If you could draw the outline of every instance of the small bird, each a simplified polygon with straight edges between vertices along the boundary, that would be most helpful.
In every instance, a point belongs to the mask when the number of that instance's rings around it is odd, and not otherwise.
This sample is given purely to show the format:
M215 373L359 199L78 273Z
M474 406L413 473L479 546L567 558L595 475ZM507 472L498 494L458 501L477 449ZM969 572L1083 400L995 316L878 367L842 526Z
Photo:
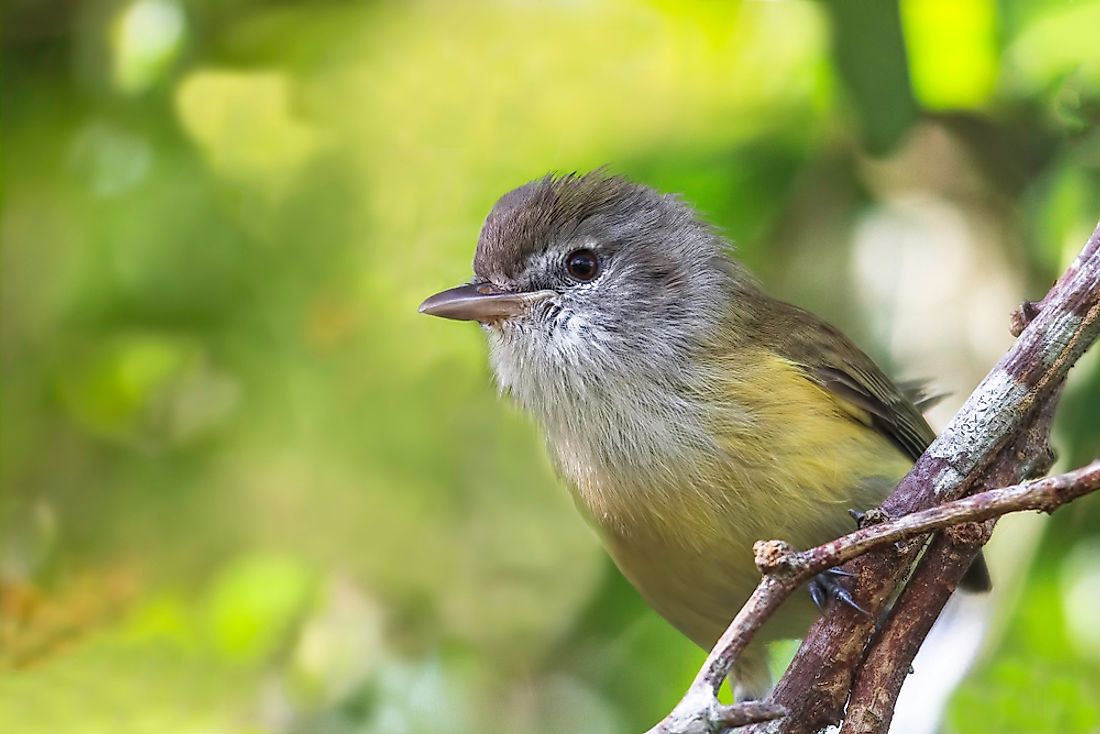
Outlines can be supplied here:
M751 549L755 540L776 538L807 549L853 530L850 511L878 506L935 436L915 404L922 399L918 388L901 389L841 332L807 311L768 296L731 253L731 245L680 198L598 171L540 178L503 195L490 212L479 237L470 283L430 296L420 307L421 313L482 323L496 380L540 425L556 468L616 564L649 605L696 644L710 649L760 581ZM789 598L735 663L731 678L738 701L763 697L771 686L764 641L802 636L820 605L833 598L855 605L836 571L815 578L808 595ZM980 558L964 583L978 590L990 584Z

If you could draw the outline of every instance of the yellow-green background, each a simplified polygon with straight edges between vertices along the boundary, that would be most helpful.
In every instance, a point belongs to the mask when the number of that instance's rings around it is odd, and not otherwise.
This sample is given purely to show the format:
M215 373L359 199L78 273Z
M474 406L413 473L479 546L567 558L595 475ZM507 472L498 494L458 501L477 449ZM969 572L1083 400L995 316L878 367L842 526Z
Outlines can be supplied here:
M794 0L694 3L617 0L374 3L367 0L9 0L3 7L0 306L0 730L6 733L247 734L639 732L671 706L703 656L646 609L613 570L550 472L533 425L494 393L478 329L416 315L422 297L465 279L482 217L500 193L548 171L603 165L689 199L724 229L771 290L829 316L900 376L929 376L953 396L933 417L940 426L1008 344L1008 309L1043 292L1100 218L1100 3L1093 0ZM1100 732L1100 504L1086 499L1045 523L1006 522L992 548L998 608L981 658L947 709L944 732ZM1100 452L1100 363L1093 358L1077 368L1057 424L1063 467L1080 463Z

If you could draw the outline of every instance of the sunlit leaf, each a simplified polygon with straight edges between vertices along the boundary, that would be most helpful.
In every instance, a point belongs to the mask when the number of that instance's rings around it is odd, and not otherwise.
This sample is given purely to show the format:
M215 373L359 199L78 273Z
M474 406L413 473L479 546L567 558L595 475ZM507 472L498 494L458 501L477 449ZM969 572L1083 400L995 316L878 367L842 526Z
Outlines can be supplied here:
M222 653L232 660L253 661L273 652L276 646L283 642L309 600L312 581L309 571L297 560L283 556L255 554L237 559L224 568L213 581L205 602L206 612L214 642Z
M998 64L996 4L994 0L901 0L900 7L909 59L909 68L915 96L924 107L931 109L952 109L981 107L989 101L996 81Z

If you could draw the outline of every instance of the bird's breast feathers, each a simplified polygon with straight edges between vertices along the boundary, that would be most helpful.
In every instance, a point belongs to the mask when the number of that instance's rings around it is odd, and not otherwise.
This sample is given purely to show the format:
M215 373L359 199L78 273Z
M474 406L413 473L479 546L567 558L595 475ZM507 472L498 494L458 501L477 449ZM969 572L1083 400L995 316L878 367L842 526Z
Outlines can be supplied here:
M720 400L704 395L701 404L723 406L705 411L685 403L677 412L653 408L668 405L666 399L642 395L602 417L608 428L582 433L568 430L569 424L548 429L549 443L559 471L571 486L579 505L599 531L618 566L652 605L697 641L725 624L759 578L752 561L751 547L755 540L778 538L803 548L822 543L854 528L847 509L876 506L912 463L884 436L872 428L865 413L814 383L799 366L775 354L741 354L723 369ZM708 598L677 587L682 584L716 589ZM582 424L593 426L590 415Z
M721 391L719 395L702 393L688 401L651 394L634 395L612 404L577 406L599 414L547 427L548 440L559 470L575 490L578 501L597 524L622 535L656 529L694 545L692 537L716 534L727 542L738 530L729 526L732 519L749 534L800 533L807 524L807 513L846 516L846 509L868 501L876 504L892 484L907 471L912 462L871 425L865 412L813 383L799 366L779 356L763 352L740 354L721 369L722 377L699 390ZM798 543L798 536L783 538Z

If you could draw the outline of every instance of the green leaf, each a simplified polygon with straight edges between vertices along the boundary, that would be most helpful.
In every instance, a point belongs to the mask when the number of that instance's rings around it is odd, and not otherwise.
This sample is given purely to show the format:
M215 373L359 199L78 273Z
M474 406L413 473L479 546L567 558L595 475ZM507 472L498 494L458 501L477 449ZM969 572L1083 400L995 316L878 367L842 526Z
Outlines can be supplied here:
M305 608L312 590L313 578L303 564L286 556L259 553L240 557L225 567L213 581L205 602L205 616L216 648L228 659L245 662L254 661L272 652L284 639Z
M893 148L918 117L918 111L911 92L906 51L897 3L880 0L829 0L824 4L832 26L833 55L838 74L844 83L859 121L865 144L870 152L881 155Z

